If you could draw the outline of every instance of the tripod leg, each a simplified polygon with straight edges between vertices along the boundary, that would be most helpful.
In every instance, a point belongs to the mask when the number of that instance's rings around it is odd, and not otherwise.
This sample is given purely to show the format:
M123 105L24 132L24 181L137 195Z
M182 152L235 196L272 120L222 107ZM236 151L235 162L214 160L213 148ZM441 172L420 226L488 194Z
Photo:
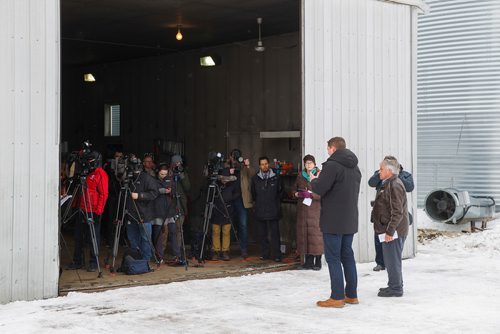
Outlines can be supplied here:
M188 261L186 257L185 243L184 240L183 228L182 223L180 227L181 241L183 253L185 270L187 271L188 269ZM180 217L176 218L179 219L180 219Z
M98 242L94 222L92 206L90 198L90 195L86 186L86 179L81 177L81 182L82 196L85 209L85 216L89 227L94 256L96 261L98 273L98 277L101 278L102 276L102 271L100 267L99 261L99 257Z
M160 261L156 254L156 250L152 241L151 236L151 232L150 234L146 226L146 223L140 222L140 224L147 238L147 240L150 246L155 262L157 265L157 267L160 267ZM152 229L151 223L147 223L148 224L150 225L151 229Z
M231 215L230 215L225 202L222 196L220 188L217 185L217 188L218 196L221 202L222 207L224 208L224 212L223 213L225 217L230 223L236 239L238 243L240 242L238 237L237 228L236 230L232 220Z
M112 257L112 262L110 270L111 272L115 272L115 263L118 252L119 243L120 241L121 231L125 217L126 211L126 192L120 191L116 216L116 220L115 233L113 244ZM122 196L123 200L122 215L120 220L119 214L120 210L120 206L122 202Z
M99 252L97 238L96 234L95 223L91 213L90 213L88 218L88 222L91 238L94 256L96 261L98 272L98 276L99 278L103 277L99 262Z

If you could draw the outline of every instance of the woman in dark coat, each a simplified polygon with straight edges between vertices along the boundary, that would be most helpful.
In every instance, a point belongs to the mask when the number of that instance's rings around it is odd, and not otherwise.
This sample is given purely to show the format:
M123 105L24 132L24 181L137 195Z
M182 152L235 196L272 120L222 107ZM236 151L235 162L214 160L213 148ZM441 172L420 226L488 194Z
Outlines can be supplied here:
M321 257L324 252L323 243L323 236L319 225L321 205L320 196L311 192L311 187L309 178L309 174L317 175L320 170L316 167L315 158L311 155L306 155L303 160L304 162L304 169L297 177L295 184L295 195L298 199L297 210L297 251L301 256L304 255L305 261L301 269L306 269L321 270ZM310 205L306 205L311 201Z

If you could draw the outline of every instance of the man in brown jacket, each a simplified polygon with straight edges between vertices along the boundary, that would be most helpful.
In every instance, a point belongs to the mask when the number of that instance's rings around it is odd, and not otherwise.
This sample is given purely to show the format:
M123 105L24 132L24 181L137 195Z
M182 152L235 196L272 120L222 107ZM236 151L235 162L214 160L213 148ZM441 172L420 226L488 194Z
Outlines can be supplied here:
M402 252L409 228L408 221L407 199L404 185L398 177L400 167L398 162L395 158L387 157L380 163L380 170L379 175L382 182L382 186L378 191L375 200L371 216L371 220L374 224L375 233L381 236L384 262L388 273L388 286L379 290L378 297L401 297L403 293L402 260Z

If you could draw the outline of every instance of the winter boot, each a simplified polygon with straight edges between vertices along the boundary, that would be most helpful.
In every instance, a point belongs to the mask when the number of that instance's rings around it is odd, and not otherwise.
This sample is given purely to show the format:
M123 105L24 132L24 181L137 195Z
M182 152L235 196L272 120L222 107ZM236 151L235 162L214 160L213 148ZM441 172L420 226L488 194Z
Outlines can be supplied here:
M317 255L315 256L314 257L314 264L312 268L312 269L316 271L321 270L322 266L322 255Z
M313 264L314 258L314 256L309 254L305 254L305 261L303 265L299 267L299 269L304 270L308 270L313 269L314 263Z

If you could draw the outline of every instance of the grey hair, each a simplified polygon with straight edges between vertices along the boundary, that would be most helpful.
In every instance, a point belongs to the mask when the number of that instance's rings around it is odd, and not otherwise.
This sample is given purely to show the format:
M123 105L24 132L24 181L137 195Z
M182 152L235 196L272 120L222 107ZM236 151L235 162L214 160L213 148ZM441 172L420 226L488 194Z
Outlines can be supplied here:
M394 175L398 175L400 170L400 165L396 158L395 158L391 156L386 156L382 162L380 163L389 169Z

